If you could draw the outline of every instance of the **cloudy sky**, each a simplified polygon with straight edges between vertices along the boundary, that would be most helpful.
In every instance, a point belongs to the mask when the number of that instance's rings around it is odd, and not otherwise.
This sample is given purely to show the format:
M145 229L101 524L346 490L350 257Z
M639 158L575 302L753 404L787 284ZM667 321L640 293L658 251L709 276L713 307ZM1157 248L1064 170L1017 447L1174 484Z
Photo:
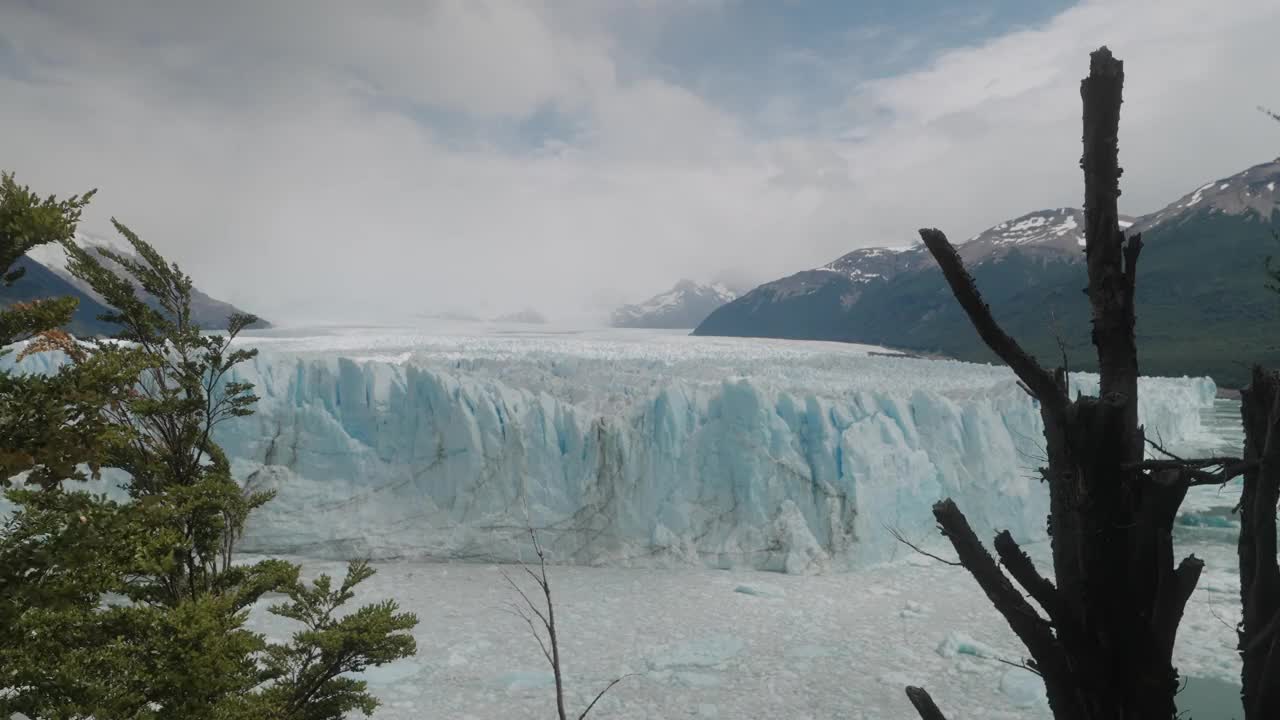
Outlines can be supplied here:
M1024 211L1080 204L1078 81L1087 70L1087 51L1107 43L1127 64L1121 143L1125 213L1147 213L1202 183L1280 154L1280 128L1253 108L1280 104L1275 38L1280 37L1280 4L1272 0L981 0L959 3L942 0L234 0L221 2L121 0L0 0L0 166L43 192L101 191L83 229L104 234L115 215L185 267L206 290L278 321L390 319L412 313L469 309L484 315L532 306L560 319L604 312L614 302L643 299L685 277L759 282L831 260L854 247L909 243L920 225L938 225L959 240Z

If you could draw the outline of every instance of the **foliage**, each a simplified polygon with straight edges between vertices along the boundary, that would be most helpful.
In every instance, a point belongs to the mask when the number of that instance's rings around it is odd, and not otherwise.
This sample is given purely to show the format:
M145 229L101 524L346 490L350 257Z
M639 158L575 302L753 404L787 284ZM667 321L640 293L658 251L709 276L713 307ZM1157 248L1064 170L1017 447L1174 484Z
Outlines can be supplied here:
M68 241L72 238L82 210L97 191L60 200L51 195L42 199L26 186L17 185L12 174L0 172L0 285L9 286L25 275L25 268L13 268L16 261L29 250L47 243ZM67 323L76 307L76 301L66 298L50 298L11 306L0 313L0 348Z
M282 560L234 563L233 550L251 512L272 498L270 493L242 491L212 433L219 425L253 413L253 386L235 378L234 367L256 355L234 341L253 316L233 315L225 335L206 335L191 319L191 279L123 225L113 222L137 257L102 251L102 261L70 240L86 198L40 201L5 175L1 251L9 263L38 243L60 242L70 257L69 269L112 308L106 319L120 326L119 340L81 342L52 328L70 316L67 307L52 303L7 311L8 326L33 339L21 353L61 352L61 362L48 374L0 372L0 475L16 510L0 528L0 717L19 712L33 718L340 718L350 709L371 713L378 703L350 673L413 654L415 617L388 601L340 615L357 585L374 573L367 564L354 563L337 591L326 576L309 585L299 582L299 567ZM270 610L303 625L289 643L275 644L245 627L249 609L270 593L285 593L291 601ZM124 478L113 496L92 493L76 483L104 475Z
M264 662L265 672L275 682L260 695L261 701L284 717L302 720L325 720L342 718L348 710L358 709L370 715L377 702L365 692L365 683L343 676L414 654L414 639L406 633L417 623L413 615L397 613L396 603L390 600L366 606L339 619L334 613L353 597L355 586L373 575L375 571L364 562L352 562L340 586L334 590L330 576L322 575L310 586L296 583L290 587L289 602L272 606L271 613L300 622L304 629L296 633L291 644L269 646Z

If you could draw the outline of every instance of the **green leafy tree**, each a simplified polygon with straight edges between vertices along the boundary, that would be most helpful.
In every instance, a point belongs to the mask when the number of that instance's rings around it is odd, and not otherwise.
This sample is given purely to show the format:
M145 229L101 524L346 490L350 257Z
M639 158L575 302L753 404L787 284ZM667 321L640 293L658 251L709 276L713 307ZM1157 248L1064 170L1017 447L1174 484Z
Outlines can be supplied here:
M92 198L96 191L60 200L53 196L41 198L25 186L18 185L11 173L0 173L0 281L7 287L25 275L25 267L14 268L15 264L27 251L46 244L72 240L82 210ZM0 311L0 348L38 335L68 323L78 303L74 298L52 298L33 302L15 304Z
M255 318L234 315L224 336L204 334L191 320L191 279L123 225L113 221L137 257L102 250L101 259L77 246L71 239L86 197L40 201L5 175L2 255L8 265L37 243L61 242L70 257L69 268L113 309L105 318L121 327L118 339L80 342L55 329L74 311L74 301L54 300L16 309L10 339L30 338L22 354L57 350L66 356L54 372L0 374L0 430L27 428L5 438L0 457L7 499L17 508L0 528L0 717L19 712L33 718L232 718L337 719L356 709L370 714L378 703L351 674L416 652L410 631L418 621L390 601L339 614L373 570L366 564L354 563L336 592L325 575L309 585L299 580L300 567L282 560L234 563L233 550L251 512L271 499L271 493L244 492L232 477L228 459L212 437L219 425L253 413L253 386L235 379L234 368L257 352L237 346L234 339ZM275 644L245 627L250 608L274 591L290 598L269 611L302 625L289 643ZM99 477L105 467L121 475L121 497L92 494L74 482Z

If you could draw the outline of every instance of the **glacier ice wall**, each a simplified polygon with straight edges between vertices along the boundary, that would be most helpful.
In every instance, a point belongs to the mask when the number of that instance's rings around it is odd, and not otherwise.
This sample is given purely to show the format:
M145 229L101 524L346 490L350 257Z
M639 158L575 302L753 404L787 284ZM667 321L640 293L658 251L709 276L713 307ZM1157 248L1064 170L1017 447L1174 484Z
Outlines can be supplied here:
M218 435L243 483L279 494L252 519L242 550L339 558L349 556L487 559L527 556L530 524L558 560L582 563L737 566L796 572L841 569L889 559L902 551L888 528L927 543L937 538L929 507L941 497L954 497L982 535L1006 527L1022 540L1043 538L1048 499L1035 474L1043 454L1039 412L1003 368L939 361L878 357L823 344L751 345L690 338L687 344L589 344L556 340L451 340L391 352L317 351L270 344L237 375L255 383L260 400L256 415L222 426ZM1212 404L1215 388L1210 380L1145 378L1139 410L1150 431L1174 446L1201 434L1200 409ZM1084 375L1072 380L1085 393L1097 380Z

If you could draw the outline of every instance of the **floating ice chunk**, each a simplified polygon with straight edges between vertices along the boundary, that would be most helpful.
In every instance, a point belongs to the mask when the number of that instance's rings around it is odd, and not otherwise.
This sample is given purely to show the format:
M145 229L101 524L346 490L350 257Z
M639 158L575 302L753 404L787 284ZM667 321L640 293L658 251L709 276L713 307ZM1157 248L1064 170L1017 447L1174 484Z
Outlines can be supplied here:
M946 658L953 658L966 655L986 659L998 657L996 651L986 644L977 641L967 634L959 631L951 631L937 648L937 653Z
M924 617L929 614L929 610L921 603L911 600L907 600L899 613L902 618L917 618Z
M756 582L752 582L748 584L741 584L735 587L734 592L746 595L769 598L781 598L785 597L785 591L778 586L765 583Z
M1025 708L1043 705L1047 704L1046 692L1043 679L1031 671L1020 668L1015 668L1007 671L1001 676L999 688L1001 693L1005 695L1015 707Z

